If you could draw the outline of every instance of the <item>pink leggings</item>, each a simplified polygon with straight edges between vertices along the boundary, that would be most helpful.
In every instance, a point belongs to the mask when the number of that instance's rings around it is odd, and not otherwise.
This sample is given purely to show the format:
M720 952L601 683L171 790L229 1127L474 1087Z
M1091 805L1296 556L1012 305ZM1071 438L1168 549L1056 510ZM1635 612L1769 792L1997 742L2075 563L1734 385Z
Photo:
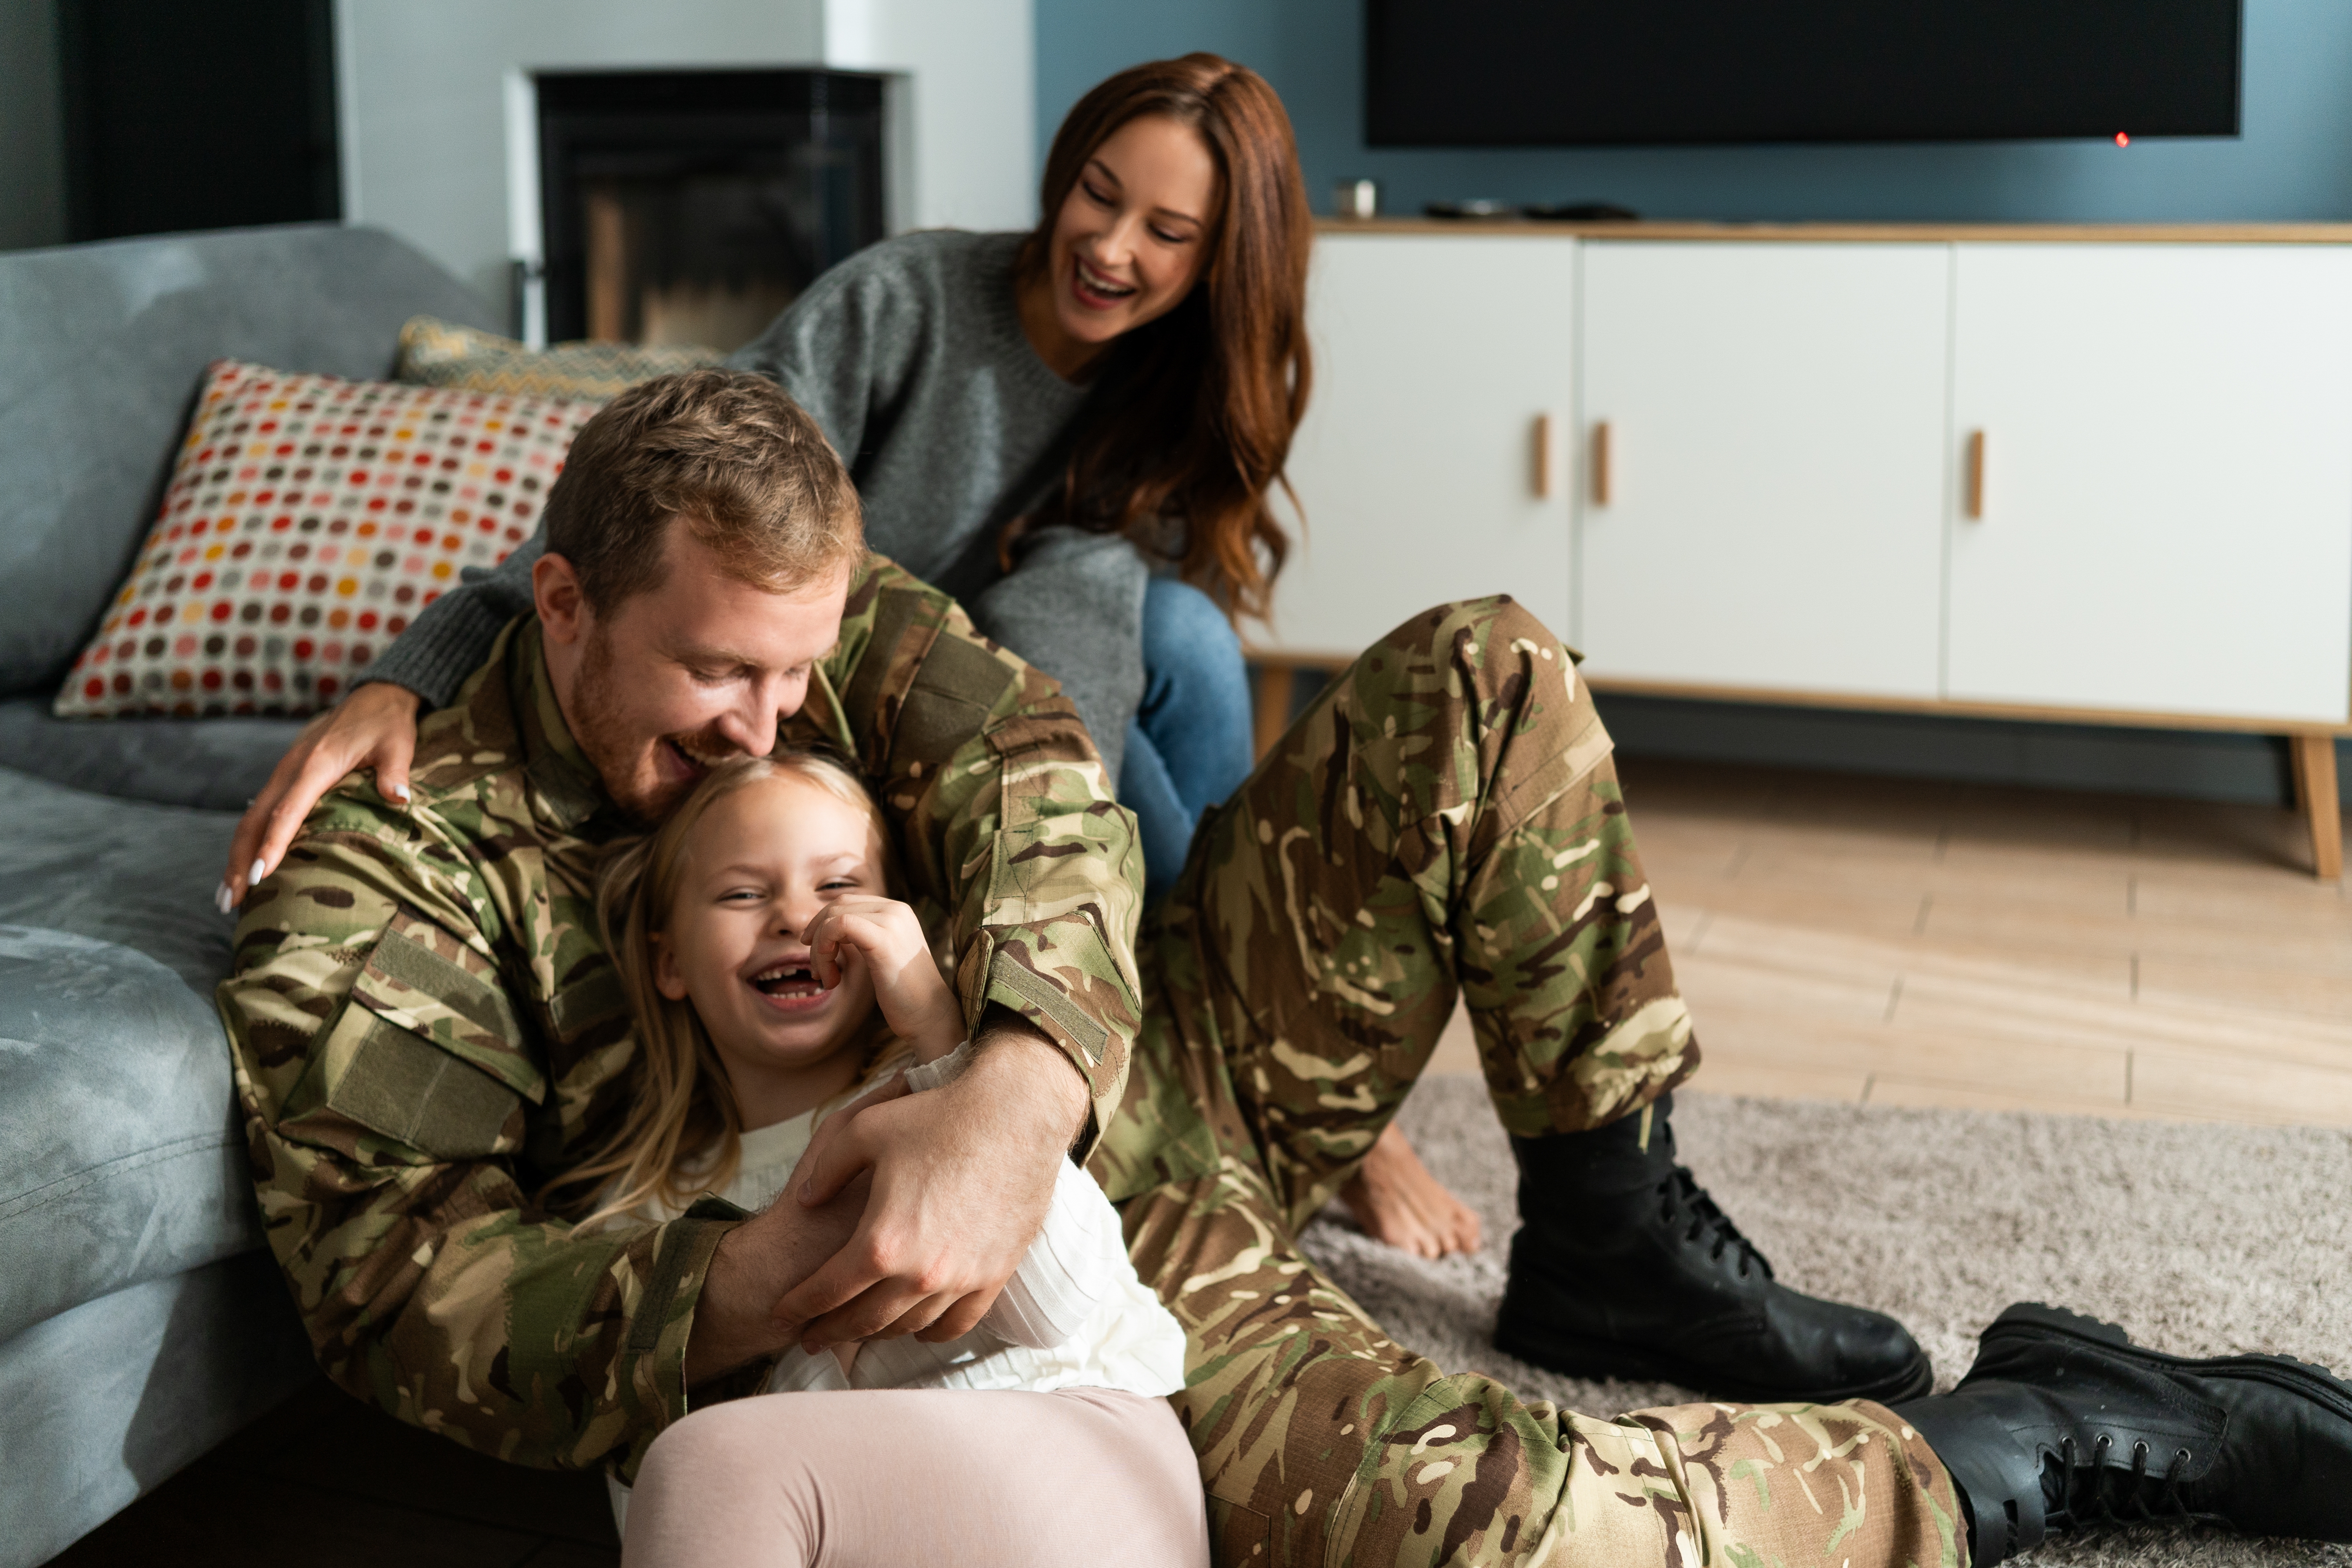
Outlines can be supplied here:
M1037 1568L1118 1563L1143 1568L1202 1568L1209 1562L1205 1507L1196 1459L1177 1416L1165 1400L1092 1388L1055 1392L910 1390L797 1393L721 1403L687 1415L650 1447L627 1509L623 1568L879 1568L922 1563Z

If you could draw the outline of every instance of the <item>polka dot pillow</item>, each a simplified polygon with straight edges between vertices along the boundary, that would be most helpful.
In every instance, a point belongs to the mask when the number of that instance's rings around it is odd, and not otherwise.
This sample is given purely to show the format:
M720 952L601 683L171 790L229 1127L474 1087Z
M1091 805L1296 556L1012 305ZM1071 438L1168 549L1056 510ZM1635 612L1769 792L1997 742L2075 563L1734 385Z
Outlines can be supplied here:
M531 532L574 433L600 405L297 374L223 360L213 364L155 522L131 573L56 699L58 716L304 714L324 707L467 566L492 566Z

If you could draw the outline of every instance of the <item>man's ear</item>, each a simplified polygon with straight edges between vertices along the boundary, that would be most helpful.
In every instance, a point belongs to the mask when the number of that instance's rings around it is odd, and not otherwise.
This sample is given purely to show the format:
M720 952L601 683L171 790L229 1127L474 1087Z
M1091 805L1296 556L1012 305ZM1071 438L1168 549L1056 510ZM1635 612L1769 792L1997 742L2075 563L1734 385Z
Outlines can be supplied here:
M551 552L541 554L532 567L532 583L536 607L546 638L568 647L584 640L593 622L593 613L583 592L578 574L566 557Z
M651 933L649 939L654 957L654 979L656 989L664 997L674 1002L686 1000L688 989L675 960L674 951L661 933Z

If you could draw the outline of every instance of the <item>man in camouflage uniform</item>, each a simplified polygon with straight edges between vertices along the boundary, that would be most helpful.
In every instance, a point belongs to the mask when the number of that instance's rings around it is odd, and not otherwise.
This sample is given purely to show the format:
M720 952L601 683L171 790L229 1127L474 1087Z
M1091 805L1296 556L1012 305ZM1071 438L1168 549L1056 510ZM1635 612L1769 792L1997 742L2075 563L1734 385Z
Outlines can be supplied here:
M1292 1231L1341 1181L1402 1100L1463 986L1499 1112L1523 1140L1635 1125L1696 1062L1591 700L1557 639L1507 599L1444 607L1397 630L1336 682L1199 837L1181 883L1135 952L1139 856L1085 733L1049 680L978 637L950 602L875 557L841 573L838 538L799 590L770 594L785 633L746 710L696 743L831 742L864 768L894 830L910 897L944 937L981 1055L959 1084L835 1120L809 1154L826 1190L856 1164L874 1175L860 1226L908 1211L889 1184L888 1119L958 1089L1066 1106L1008 1122L994 1156L1053 1170L1069 1133L1123 1210L1131 1254L1188 1331L1189 1387L1174 1399L1201 1458L1220 1562L1961 1563L1969 1549L1951 1476L1911 1425L1874 1403L1685 1405L1591 1421L1402 1350L1299 1256ZM632 827L638 782L586 742L611 726L598 703L665 678L652 655L604 688L586 681L555 579L570 572L555 499L538 615L516 621L453 706L424 723L406 811L347 779L244 907L234 975L220 987L267 1229L329 1375L400 1417L520 1464L637 1468L651 1442L697 1405L748 1393L784 1345L918 1329L961 1333L1024 1250L1045 1195L1013 1192L1003 1256L927 1274L930 1300L883 1290L889 1267L785 1240L806 1215L789 1201L749 1219L713 1204L667 1224L577 1235L533 1197L609 1127L629 1086L634 1040L590 905L601 847ZM621 448L704 413L801 437L773 389L706 371L627 394L582 433L565 482L586 487ZM628 613L655 617L690 600L691 515L664 516L671 580L640 587ZM702 592L746 600L706 571Z

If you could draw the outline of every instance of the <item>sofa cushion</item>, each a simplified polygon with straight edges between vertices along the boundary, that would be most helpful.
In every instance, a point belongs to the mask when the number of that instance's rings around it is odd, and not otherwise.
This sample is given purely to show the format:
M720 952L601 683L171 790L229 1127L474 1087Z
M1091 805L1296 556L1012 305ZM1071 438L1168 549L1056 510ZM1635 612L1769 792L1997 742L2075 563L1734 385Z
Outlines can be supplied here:
M515 339L419 315L402 327L395 379L413 384L534 397L607 401L629 386L655 376L723 363L727 356L714 349L686 345L643 345L601 341L569 341L536 350Z
M60 931L0 925L0 1251L11 1263L0 1275L0 1342L90 1299L225 1258L262 1245L261 1226L234 1112L230 1057L215 1011L175 973L142 952Z
M260 1237L242 1145L233 1131L230 1059L212 994L228 966L234 922L211 906L236 816L93 795L0 767L0 1240L13 1266L0 1274L0 1340L80 1301L257 1246Z
M206 365L223 356L359 379L390 372L400 324L419 312L488 326L489 311L478 297L421 254L383 231L316 224L99 243L0 255L0 579L11 586L11 611L0 620L0 695L53 689L92 629L154 514L163 479Z
M128 719L97 721L59 720L45 698L27 696L0 700L0 765L78 789L158 804L238 811L257 793L301 727L299 720L254 717L208 720Z
M59 717L306 713L328 704L467 567L493 567L531 533L575 434L601 405L300 374L225 359L212 367L156 521L130 574L56 699Z
M273 1258L249 1255L130 1288L59 1314L0 1344L0 1450L10 1461L0 1491L0 1568L35 1568L317 1375L310 1347ZM251 1539L241 1551L231 1537L205 1549L197 1522L184 1516L164 1560L211 1562L255 1561ZM85 1564L117 1561L130 1552L96 1547L79 1557Z
M233 813L149 805L87 794L0 766L0 922L60 931L130 948L163 963L207 1007L228 966L234 922L212 905L237 817Z

